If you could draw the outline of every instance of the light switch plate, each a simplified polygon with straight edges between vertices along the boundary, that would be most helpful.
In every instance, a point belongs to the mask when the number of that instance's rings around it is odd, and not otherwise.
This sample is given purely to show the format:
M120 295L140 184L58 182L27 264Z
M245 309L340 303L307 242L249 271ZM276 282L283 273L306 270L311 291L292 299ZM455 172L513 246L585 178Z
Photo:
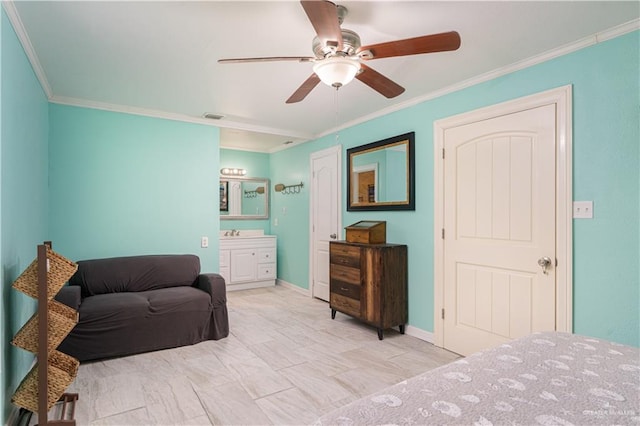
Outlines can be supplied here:
M589 219L593 218L593 201L573 201L573 218Z
M201 238L201 248L208 248L208 237L204 236L202 237Z

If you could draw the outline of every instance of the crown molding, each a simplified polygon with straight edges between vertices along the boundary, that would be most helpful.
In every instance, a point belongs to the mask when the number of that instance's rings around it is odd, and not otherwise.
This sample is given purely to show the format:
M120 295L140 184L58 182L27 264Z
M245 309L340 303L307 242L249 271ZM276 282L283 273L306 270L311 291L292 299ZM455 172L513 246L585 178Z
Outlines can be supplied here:
M635 31L640 30L640 19L636 19L601 32L594 35L598 43L606 41L626 34Z
M44 71L28 36L25 28L20 18L14 3L12 0L3 0L2 5L17 36L40 84L48 99L51 99L53 93Z
M640 29L640 19L636 19L584 38L580 40L521 61L493 70L439 90L420 96L347 122L323 132L316 134L294 131L228 120L214 121L199 117L129 106L106 103L75 98L55 96L19 16L13 0L2 0L2 5L27 56L44 92L51 103L96 109L199 124L222 128L228 128L293 137L302 140L285 146L280 146L264 152L272 153L291 148L296 146L340 131L363 123L419 104L532 66L629 33Z
M292 137L309 140L314 136L311 134L276 128L223 119L221 120L212 120L197 116L190 116L185 114L181 114L130 106L93 101L77 98L54 96L49 99L50 103L72 106L116 112L184 122L200 124L220 128L227 128Z
M303 140L296 141L286 145L282 144L273 147L261 149L257 148L250 148L230 146L226 146L220 145L221 150L222 149L250 152L259 153L271 154L291 148L295 146L309 142L316 139L315 137L311 137Z
M416 105L496 78L509 74L588 47L635 31L640 30L640 18L628 22L543 53L488 72L444 88L406 101L365 116L363 116L318 134L316 138L323 137L357 125Z

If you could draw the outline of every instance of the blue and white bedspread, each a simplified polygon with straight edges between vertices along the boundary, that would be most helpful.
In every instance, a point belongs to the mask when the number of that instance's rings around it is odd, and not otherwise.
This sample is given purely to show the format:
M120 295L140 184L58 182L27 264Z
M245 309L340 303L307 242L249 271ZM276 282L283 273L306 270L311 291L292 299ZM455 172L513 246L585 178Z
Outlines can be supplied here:
M640 349L603 340L564 333L537 333L467 357L412 378L324 415L317 421L316 425L510 425L640 425Z

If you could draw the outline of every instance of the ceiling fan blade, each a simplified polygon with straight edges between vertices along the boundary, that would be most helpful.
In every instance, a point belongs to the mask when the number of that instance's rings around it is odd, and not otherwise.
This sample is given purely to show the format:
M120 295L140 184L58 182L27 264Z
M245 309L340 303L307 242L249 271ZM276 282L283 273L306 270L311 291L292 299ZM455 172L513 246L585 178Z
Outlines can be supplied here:
M337 9L336 5L329 1L324 1L312 0L310 1L302 1L300 2L313 26L316 32L318 37L323 44L335 45L337 50L342 50L343 44L342 33L340 27Z
M263 62L288 61L303 62L310 62L315 60L317 58L311 57L298 57L278 56L276 57L267 57L245 58L235 58L219 59L218 63L224 64L231 63L240 63Z
M403 93L405 90L404 88L383 75L364 64L361 64L361 72L355 76L357 79L369 86L387 98L393 98Z
M358 54L368 51L372 53L369 55L365 54L361 56L364 60L404 56L411 55L455 50L460 47L461 41L459 34L455 31L447 32L400 40L365 46L360 47L357 51Z
M316 86L320 82L320 78L314 73L289 97L286 102L287 104L296 103L302 101Z

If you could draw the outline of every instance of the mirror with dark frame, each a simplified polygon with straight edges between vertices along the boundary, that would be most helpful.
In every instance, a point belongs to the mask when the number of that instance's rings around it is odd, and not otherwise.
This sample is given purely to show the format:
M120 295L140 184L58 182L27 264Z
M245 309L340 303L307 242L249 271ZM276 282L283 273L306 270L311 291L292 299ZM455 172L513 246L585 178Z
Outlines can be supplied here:
M348 159L347 188L347 211L353 211L415 210L415 161L414 157L415 141L415 132L405 134L348 149L347 154Z
M263 219L269 219L269 180L264 178L242 178L220 177L220 220Z

